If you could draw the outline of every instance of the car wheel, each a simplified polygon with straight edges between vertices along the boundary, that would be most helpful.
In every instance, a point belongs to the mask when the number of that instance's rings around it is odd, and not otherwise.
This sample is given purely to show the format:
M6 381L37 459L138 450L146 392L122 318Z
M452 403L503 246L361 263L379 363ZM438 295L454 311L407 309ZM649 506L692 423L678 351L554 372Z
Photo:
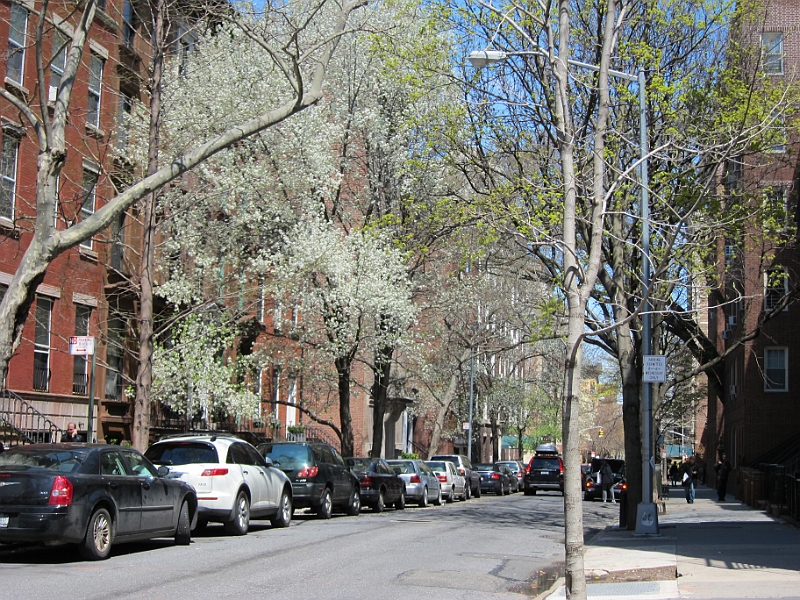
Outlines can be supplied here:
M385 507L385 500L384 491L380 489L379 494L377 501L372 504L372 508L373 512L379 513L384 511Z
M534 497L537 493L537 489L535 488L531 488L530 491L530 495L534 495Z
M427 487L425 487L421 498L417 504L421 507L427 507L428 505L428 491Z
M240 491L236 499L234 507L234 518L224 523L225 533L229 535L241 536L246 535L249 529L250 515L250 504L247 495L244 491Z
M360 491L360 486L354 486L345 512L349 516L359 516L361 508Z
M443 498L441 489L440 485L437 497L434 501L434 505L439 506L443 505Z
M176 545L189 545L191 542L191 523L189 513L188 502L184 501L181 507L178 519L178 522L174 538Z
M319 505L315 509L317 516L322 519L331 519L333 509L331 492L329 488L325 488L322 493Z
M447 503L452 503L455 501L455 497L454 484L451 488L450 492L446 500Z
M113 524L109 512L103 508L99 508L90 517L84 541L80 547L80 553L81 557L87 560L102 560L107 558L110 552L113 540Z
M394 504L395 509L398 510L404 510L406 505L406 501L405 490L402 490L399 499Z
M469 500L471 497L471 485L467 483L465 483L464 490L464 500Z
M478 485L473 495L476 499L481 497L481 490L480 485Z
M289 526L293 515L293 507L291 498L288 492L288 490L284 489L279 500L278 509L277 513L272 517L270 519L271 526L277 528L284 528Z

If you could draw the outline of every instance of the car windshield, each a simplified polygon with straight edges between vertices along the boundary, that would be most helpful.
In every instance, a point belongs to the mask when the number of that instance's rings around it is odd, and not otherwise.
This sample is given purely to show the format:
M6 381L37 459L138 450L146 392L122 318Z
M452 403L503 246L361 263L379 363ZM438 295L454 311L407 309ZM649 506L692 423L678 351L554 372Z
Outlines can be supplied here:
M358 470L365 471L369 471L372 466L372 460L367 458L348 458L344 460L348 467Z
M499 463L497 464L502 464L508 467L511 471L515 473L519 471L520 469L519 465L515 463Z
M394 462L390 463L391 467L396 474L416 474L416 470L414 464L410 461L401 461L399 462Z
M301 444L261 444L258 449L264 456L270 458L274 464L284 470L292 470L299 469L313 462L309 447Z
M488 472L489 471L494 471L495 469L493 464L482 463L478 463L474 465L473 464L474 469L478 471Z
M0 454L0 469L21 471L36 470L48 470L69 473L76 472L89 454L89 450L62 450L50 448L16 448Z
M217 451L211 443L189 441L157 442L145 452L145 456L153 463L157 465L177 465L211 463L219 463Z
M447 472L447 467L444 461L426 461L426 463L430 468L431 470L439 472Z
M533 460L531 468L536 469L551 469L556 470L560 469L559 458L543 458L537 457Z

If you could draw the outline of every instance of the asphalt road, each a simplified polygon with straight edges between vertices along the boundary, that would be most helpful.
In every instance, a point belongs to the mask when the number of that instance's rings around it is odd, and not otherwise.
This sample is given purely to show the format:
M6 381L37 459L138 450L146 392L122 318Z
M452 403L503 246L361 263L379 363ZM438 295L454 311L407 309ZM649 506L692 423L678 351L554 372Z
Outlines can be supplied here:
M227 598L334 599L455 599L479 597L520 599L522 591L531 596L530 578L563 560L563 502L560 495L545 492L529 498L520 493L504 497L489 496L439 507L392 509L378 515L367 510L357 517L338 515L326 522L298 511L289 529L272 529L267 522L254 521L247 537L225 537L221 526L210 525L204 533L194 536L190 547L175 547L170 539L115 546L108 561L80 562L75 551L67 548L0 547L0 598L40 600L44 598L127 599ZM616 520L617 506L584 502L587 535Z

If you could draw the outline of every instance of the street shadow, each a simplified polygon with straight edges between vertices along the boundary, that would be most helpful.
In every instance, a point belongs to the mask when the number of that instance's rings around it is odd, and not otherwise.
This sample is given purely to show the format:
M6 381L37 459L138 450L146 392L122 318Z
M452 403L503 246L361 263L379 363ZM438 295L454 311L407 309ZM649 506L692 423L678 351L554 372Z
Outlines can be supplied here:
M47 546L40 544L0 544L0 564L53 565L87 562L79 555L77 545L68 544L57 546ZM155 539L146 541L121 543L113 545L108 559L122 556L138 554L175 546L174 541L169 539Z

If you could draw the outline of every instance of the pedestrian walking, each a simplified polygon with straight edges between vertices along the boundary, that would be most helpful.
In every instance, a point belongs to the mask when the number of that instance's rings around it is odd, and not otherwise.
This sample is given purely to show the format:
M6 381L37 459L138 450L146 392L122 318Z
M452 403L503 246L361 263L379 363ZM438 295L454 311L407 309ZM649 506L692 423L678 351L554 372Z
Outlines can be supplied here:
M677 463L673 461L668 471L670 480L672 485L675 486L678 484L679 476L679 468Z
M607 497L610 497L610 503L616 503L613 490L614 480L613 470L605 459L601 465L599 473L600 481L602 489L602 499L604 503L607 502Z
M718 498L717 501L724 502L726 498L726 492L729 475L731 470L731 466L726 454L722 453L719 462L715 465L716 479L716 486Z
M691 456L686 459L681 468L681 480L685 490L685 496L688 504L692 504L695 499L695 484L698 474L698 469L695 457Z

